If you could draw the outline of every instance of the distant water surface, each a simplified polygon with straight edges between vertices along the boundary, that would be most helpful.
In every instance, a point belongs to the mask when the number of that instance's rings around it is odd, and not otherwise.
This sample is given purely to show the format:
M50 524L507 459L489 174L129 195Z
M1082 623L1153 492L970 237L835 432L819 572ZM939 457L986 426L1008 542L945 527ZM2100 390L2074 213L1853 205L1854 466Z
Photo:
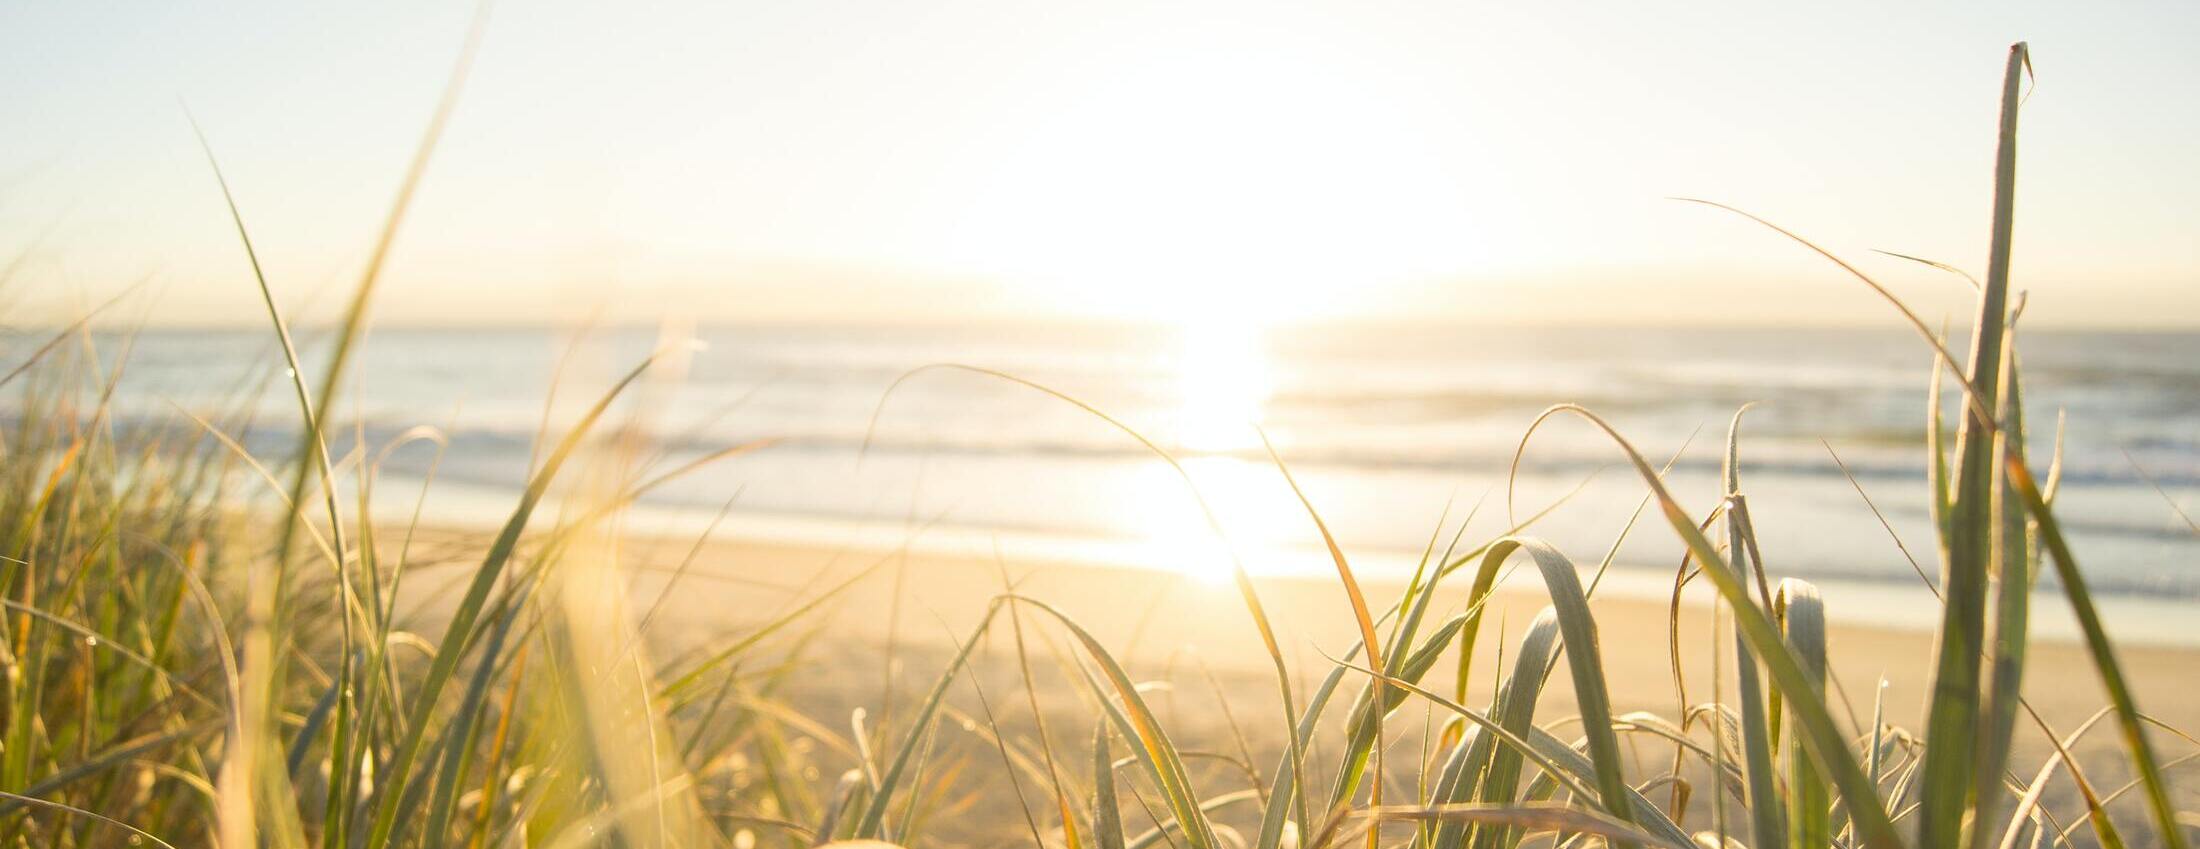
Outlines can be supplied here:
M665 468L748 439L782 438L773 448L715 465L649 495L641 515L692 529L736 495L734 533L987 547L997 540L1215 576L1229 563L1182 480L1134 439L1074 405L992 376L923 366L952 362L1000 370L1064 392L1109 414L1180 456L1234 545L1257 574L1329 569L1312 524L1261 447L1257 421L1362 569L1407 571L1434 535L1440 547L1471 512L1470 543L1507 527L1507 472L1526 426L1548 405L1574 401L1607 417L1656 464L1678 456L1668 482L1692 511L1711 509L1728 422L1742 405L1742 482L1772 571L1855 588L1853 598L1925 600L1917 568L1937 577L1938 557L1924 498L1927 347L1901 330L1365 327L1256 332L1226 327L1049 326L1020 328L772 326L704 328L698 349L635 393L615 416ZM2200 539L2170 505L2194 513L2200 484L2200 333L2026 333L2021 367L2035 467L2044 473L2060 415L2066 417L2059 506L2096 592L2144 605L2200 612ZM337 451L349 450L358 422L375 448L422 424L450 433L427 512L442 521L496 521L525 477L552 384L551 427L562 428L610 381L662 342L648 330L387 329L375 331L358 357ZM294 442L297 416L267 332L152 330L135 337L116 404L124 425L174 421L178 405L219 421L262 457L280 457ZM1548 422L1525 447L1509 510L1520 519L1590 481L1536 529L1585 565L1602 560L1644 493L1609 440L1571 419ZM1680 550L1652 509L1618 552L1616 585L1655 589L1669 581ZM394 516L405 512L434 451L418 443L391 453L379 488ZM1919 566L1915 568L1858 495L1860 484ZM28 332L4 341L10 363L40 341ZM100 336L101 355L113 359L124 340ZM21 393L0 400L13 426Z

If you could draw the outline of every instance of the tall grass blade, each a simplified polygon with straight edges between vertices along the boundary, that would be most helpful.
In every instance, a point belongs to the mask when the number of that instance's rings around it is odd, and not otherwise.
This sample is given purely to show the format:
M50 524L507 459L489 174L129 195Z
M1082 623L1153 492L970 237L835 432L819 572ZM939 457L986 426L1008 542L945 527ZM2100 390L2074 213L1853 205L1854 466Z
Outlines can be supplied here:
M1992 227L1987 270L1972 330L1967 374L1972 403L1958 424L1954 448L1955 464L1941 585L1944 599L1925 727L1926 744L1920 775L1919 843L1929 846L1960 846L1969 808L1979 799L1978 783L1998 781L1998 773L1977 774L1977 749L1981 744L1981 659L1985 650L1987 597L1995 538L1993 502L1995 420L2008 302L2010 241L2013 222L2017 116L2027 51L2021 43L2011 47L2003 82Z
M1822 773L1806 754L1804 741L1796 735L1797 722L1787 722L1782 748L1786 763L1788 845L1796 849L1816 849L1832 845L1831 795ZM1793 578L1782 580L1775 598L1776 611L1789 645L1822 698L1828 662L1825 607L1818 590L1811 584Z
M1345 556L1325 522L1263 431L1260 435L1264 447L1289 486L1316 526L1337 571L1360 630L1365 653L1371 666L1385 668L1380 641L1363 592ZM1381 703L1387 708L1369 713L1371 727L1367 736L1372 757L1374 777L1370 787L1369 806L1382 805L1383 781L1383 719L1387 715L1390 693L1371 681L1370 704ZM1370 822L1368 846L1373 849L1381 840L1381 822ZM1346 770L1352 774L1350 783L1340 781L1339 789L1348 795L1358 784L1356 770Z
M1738 633L1733 637L1738 701L1736 709L1740 717L1746 780L1744 802L1756 846L1781 845L1786 830L1774 774L1774 731L1767 710L1777 710L1777 699L1769 708L1757 664L1745 639ZM1739 436L1742 419L1748 409L1746 405L1732 416L1727 442L1723 470L1726 505L1724 519L1731 562L1748 577L1753 577L1762 595L1766 582L1763 563L1757 561L1755 541L1751 536L1739 483ZM1772 599L1762 598L1768 607Z
M1673 839L1601 813L1547 803L1503 804L1467 803L1452 805L1412 806L1392 806L1370 809L1361 815L1374 819L1417 821L1433 820L1450 824L1476 823L1514 829L1528 829L1596 836L1618 845L1641 843L1674 849L1699 849L1691 841Z
M1478 728L1479 732L1494 735L1498 742L1519 752L1566 791L1583 800L1595 800L1600 796L1594 784L1598 767L1572 745L1539 728L1532 727L1526 737L1512 733L1491 717L1468 708L1444 696L1413 683L1392 678L1384 681L1390 686L1404 690L1460 717ZM1635 823L1669 835L1675 841L1687 844L1689 837L1653 803L1630 787L1623 796ZM1339 667L1379 677L1380 671L1338 659Z
M1003 371L958 363L936 363L905 372L886 389L873 413L862 444L866 452L887 399L902 383L930 370L955 370L1002 380L1034 390L1076 407L1129 437L1167 464L1193 497L1208 528L1228 551L1234 584L1256 628L1273 668L1284 721L1287 725L1296 719L1295 698L1285 660L1266 609L1249 574L1208 501L1189 473L1177 458L1134 428L1094 406L1059 390ZM1303 753L1300 739L1294 734L1285 742L1295 764L1303 770Z
M1530 427L1530 432L1553 416L1573 415L1592 423L1617 445L1658 500L1669 525L1703 566L1701 570L1731 606L1736 627L1741 631L1793 713L1809 751L1839 792L1844 808L1857 821L1861 844L1879 849L1893 849L1904 845L1874 787L1849 749L1848 737L1838 729L1823 698L1813 693L1810 681L1774 623L1751 602L1749 589L1671 495L1655 471L1635 448L1605 420L1577 404L1560 404L1545 411Z
M1267 798L1269 807L1264 813L1261 830L1254 845L1258 849L1279 849L1295 808L1291 800L1303 797L1296 791L1302 779L1297 768L1303 763L1287 750L1280 758ZM1309 739L1316 732L1319 718L1348 669L1340 666L1329 672L1308 702L1305 712L1293 732L1301 740ZM1300 820L1302 832L1312 827L1311 820L1301 816Z
M1064 625L1097 665L1121 702L1121 714L1130 734L1139 741L1144 752L1143 760L1190 843L1197 849L1215 849L1220 843L1191 784L1178 749L1167 736L1127 673L1099 641L1067 615L1047 604L1021 596L1013 596L1014 603L1027 604L1048 614Z
M1338 777L1329 802L1333 806L1346 803L1365 779L1372 752L1381 736L1381 718L1397 710L1405 701L1407 693L1384 689L1380 711L1375 708L1375 688L1362 689L1345 725L1351 732L1346 742ZM1445 622L1409 654L1393 653L1386 675L1418 684L1433 668L1467 619L1463 613Z
M493 542L451 617L430 666L412 695L403 738L391 756L385 782L375 789L380 802L365 846L387 846L394 828L402 789L415 778L413 773L433 711L468 645L476 634L476 626L491 593L517 549L522 533L559 470L580 446L612 403L665 353L660 351L636 366L599 398L556 447L526 487L515 509Z
M873 840L883 833L885 816L900 782L924 739L950 684L966 664L973 649L988 630L999 607L997 602L989 606L980 623L948 663L914 716L909 731L891 764L880 775L877 789L855 827L854 836Z
M1610 701L1602 668L1596 625L1578 574L1572 562L1550 545L1533 537L1507 537L1492 545L1484 555L1474 587L1485 596L1499 567L1514 553L1525 551L1537 566L1552 599L1572 675L1577 704L1587 742L1590 761L1594 765L1599 802L1621 820L1633 820L1627 801L1630 791L1625 779L1617 739L1612 727ZM1469 604L1479 604L1481 595L1469 598Z
M2086 648L2109 696L2133 766L2142 783L2150 811L2165 847L2184 849L2188 844L2158 759L2148 739L2140 713L2080 569L2047 503L2021 460L2012 456L2006 462L2008 480L2037 524L2041 538L2056 567L2057 576L2079 622Z
M2027 650L2030 600L2035 581L2038 555L2021 501L2006 485L2006 464L1996 464L1992 476L1991 528L1993 552L1991 562L1995 606L1987 641L1993 650L1988 662L1981 734L1976 751L1976 807L1982 816L1997 811L2022 694L2021 683ZM2000 388L2001 426L1993 438L1994 455L2022 464L2026 455L2024 423L2016 356L2016 331L2012 325L2004 335ZM1982 823L1970 830L1971 849L1986 849L1993 835Z
M1116 792L1114 770L1106 722L1096 723L1093 741L1094 775L1094 798L1092 816L1095 843L1098 849L1125 849L1123 824ZM1286 807L1279 802L1271 801L1271 806Z
M1556 661L1561 630L1555 608L1545 607L1523 632L1511 675L1502 682L1492 704L1491 715L1509 731L1526 738L1533 726L1535 708L1546 678ZM1471 743L1462 747L1462 754L1440 779L1439 794L1430 800L1437 806L1466 803L1509 804L1513 801L1522 764L1522 754L1510 749L1498 750L1493 734L1474 734ZM1438 849L1455 849L1464 843L1471 820L1445 820L1436 833L1434 845ZM1496 831L1481 831L1473 835L1477 846L1499 846L1500 834Z

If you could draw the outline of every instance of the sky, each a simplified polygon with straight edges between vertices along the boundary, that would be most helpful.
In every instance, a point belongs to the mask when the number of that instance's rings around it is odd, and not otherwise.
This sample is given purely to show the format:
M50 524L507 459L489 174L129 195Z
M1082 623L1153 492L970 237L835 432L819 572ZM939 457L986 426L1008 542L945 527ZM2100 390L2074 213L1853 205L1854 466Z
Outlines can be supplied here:
M1773 219L1855 259L1928 315L1964 317L1967 291L1940 273L1870 253L1887 249L1984 268L1996 100L2008 43L2031 42L2039 81L2024 111L2014 278L2038 323L2135 328L2200 324L2200 101L2200 5L2097 3L902 2L875 1L598 3L504 0L494 6L475 66L387 268L374 313L385 325L613 321L1026 321L1077 318L1278 323L1325 318L1449 321L1890 324L1894 315L1826 262L1741 219L1667 198L1715 198ZM248 324L264 321L244 257L185 114L196 115L229 177L279 300L310 322L344 302L466 36L469 4L398 0L374 4L37 3L0 7L0 256L6 324L54 323L146 279L132 315L158 324Z

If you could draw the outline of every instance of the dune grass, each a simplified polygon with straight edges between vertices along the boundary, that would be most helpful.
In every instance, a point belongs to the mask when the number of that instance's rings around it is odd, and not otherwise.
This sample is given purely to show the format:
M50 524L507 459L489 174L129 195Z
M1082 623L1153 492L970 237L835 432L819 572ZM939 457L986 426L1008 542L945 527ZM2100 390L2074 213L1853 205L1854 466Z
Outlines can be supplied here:
M1723 499L1684 507L1649 461L1593 411L1561 403L1530 424L1517 467L1544 422L1577 417L1603 432L1686 550L1673 592L1699 577L1716 591L1723 631L1708 649L1733 677L1671 716L1615 712L1601 655L1599 624L1580 562L1525 532L1439 548L1435 536L1400 598L1374 605L1309 494L1290 482L1328 548L1358 637L1313 670L1321 683L1302 701L1257 583L1238 565L1234 582L1272 664L1283 714L1249 734L1228 714L1238 756L1172 734L1137 668L1055 605L1008 585L961 635L916 703L848 717L805 714L789 693L815 672L816 615L883 560L718 644L662 658L617 569L615 516L647 490L746 445L664 472L614 411L676 348L635 365L546 446L502 529L473 553L461 591L442 604L403 603L416 531L367 514L381 461L432 432L370 447L333 424L347 356L362 335L377 273L434 143L431 129L335 336L328 371L309 383L267 281L259 280L304 426L286 466L251 457L236 436L252 427L249 404L149 429L119 429L109 411L127 355L102 355L82 323L63 329L0 380L23 411L0 441L0 665L0 844L7 846L804 846L850 840L929 846L972 833L934 828L951 813L999 815L993 839L1086 849L1362 846L1947 847L2186 845L2196 814L2175 809L2151 722L2137 704L2053 510L2055 472L2038 476L2026 445L2011 276L2017 116L2029 57L2015 45L2005 72L1987 274L1964 361L1869 276L1797 236L1901 309L1933 355L1930 503L1938 520L1941 610L1924 734L1851 721L1859 706L1830 686L1826 604L1807 582L1771 575L1757 549L1741 467L1743 416L1729 430ZM2104 794L2067 750L2085 729L2051 729L2022 697L2034 584L2049 567L2073 608L2135 779ZM1475 660L1493 593L1524 564L1551 600L1490 669ZM1013 703L986 696L973 652L1008 630L1036 739L1004 724ZM1041 705L1026 631L1081 691L1090 738ZM2028 782L2010 770L2019 734L2040 734L2056 751ZM1939 386L1951 374L1963 399L1952 450L1941 446ZM2048 812L2041 791L2058 771L2074 780L2083 810ZM1417 753L1400 744L1415 713L1443 719ZM2128 790L2145 798L2143 816L2110 817L2109 804ZM1542 698L1562 662L1573 689L1571 705ZM1491 703L1467 705L1467 680L1495 680ZM1168 450L1086 406L1173 465ZM1449 695L1426 683L1438 668L1458 674ZM980 804L1005 791L1025 814ZM985 762L946 736L984 741ZM229 206L249 256L246 214ZM953 698L967 681L980 714ZM1249 736L1276 761L1262 771ZM1685 694L1675 627L1675 687ZM1195 769L1219 757L1239 772Z

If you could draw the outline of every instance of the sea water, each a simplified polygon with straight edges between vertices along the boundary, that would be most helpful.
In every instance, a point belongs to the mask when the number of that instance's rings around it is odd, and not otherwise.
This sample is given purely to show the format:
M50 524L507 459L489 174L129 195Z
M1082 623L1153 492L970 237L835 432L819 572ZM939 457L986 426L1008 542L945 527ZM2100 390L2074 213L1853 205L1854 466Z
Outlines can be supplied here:
M1236 558L1255 575L1331 573L1318 531L1268 452L1271 445L1360 571L1404 575L1430 546L1475 545L1559 503L1530 527L1586 567L1611 559L1610 587L1655 594L1669 587L1682 550L1654 507L1622 538L1646 491L1613 440L1569 415L1527 429L1548 406L1573 402L1604 417L1657 467L1685 508L1702 517L1719 503L1725 442L1739 408L1740 479L1769 571L1826 585L1836 615L1899 624L1926 624L1940 557L1926 498L1929 346L1902 330L1369 325L1254 329L1219 320L1184 325L852 326L782 325L705 327L677 337L657 329L377 328L357 352L330 435L333 450L374 460L378 511L408 517L430 473L424 512L432 523L498 523L544 453L612 381L657 349L673 348L598 425L621 438L617 464L569 474L573 481L642 480L730 446L771 439L765 448L713 463L660 485L636 501L628 526L696 533L730 501L723 535L820 543L1033 553L1222 577ZM2032 467L2043 478L2060 441L2058 511L2091 584L2134 640L2200 642L2182 623L2200 608L2200 537L2185 518L2200 506L2200 333L2041 332L2025 332L2021 367ZM179 427L186 409L221 427L271 466L295 449L299 418L277 344L266 330L153 330L91 337L109 367L127 355L113 405L120 427ZM43 336L23 331L4 340L8 363L27 357ZM319 380L324 340L301 336L307 376ZM1942 403L1950 431L1961 409L1952 381ZM2061 604L2043 595L2043 629L2054 632ZM8 392L0 409L18 427L21 392ZM431 427L448 445L415 438Z

